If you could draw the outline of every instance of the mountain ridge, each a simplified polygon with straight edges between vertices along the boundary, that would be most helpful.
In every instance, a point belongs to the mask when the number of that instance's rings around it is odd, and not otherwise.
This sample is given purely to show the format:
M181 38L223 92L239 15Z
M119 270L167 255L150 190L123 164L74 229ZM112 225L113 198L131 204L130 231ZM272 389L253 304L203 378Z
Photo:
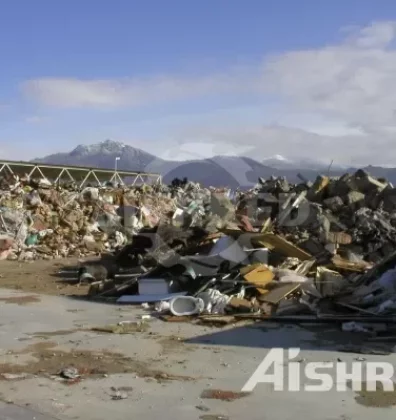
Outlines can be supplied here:
M106 140L102 142L90 145L79 145L70 152L57 153L33 160L31 162L63 165L84 166L106 169L113 169L117 165L118 170L124 170L160 173L163 177L164 182L169 183L175 178L182 178L186 177L190 180L209 186L249 187L256 184L258 177L268 178L272 176L284 176L291 182L297 182L301 181L300 175L309 180L313 180L320 174L328 174L334 176L339 176L346 172L354 172L359 168L345 168L320 164L310 160L295 162L283 157L276 159L277 155L260 162L252 158L241 156L225 156L219 155L211 158L180 161L172 161L159 158L141 149L111 140ZM376 166L368 166L363 168L369 171L373 176L387 178L391 183L396 183L396 168L387 168ZM285 162L289 165L271 166L264 163L272 160L273 165L276 161Z

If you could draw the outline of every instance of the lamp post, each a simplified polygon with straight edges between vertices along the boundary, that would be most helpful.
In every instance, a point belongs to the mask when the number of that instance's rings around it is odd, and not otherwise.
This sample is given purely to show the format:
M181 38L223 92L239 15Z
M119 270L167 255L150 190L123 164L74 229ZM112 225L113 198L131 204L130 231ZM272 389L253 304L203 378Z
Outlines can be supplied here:
M120 159L120 157L116 157L115 160L115 172L117 172L117 164Z

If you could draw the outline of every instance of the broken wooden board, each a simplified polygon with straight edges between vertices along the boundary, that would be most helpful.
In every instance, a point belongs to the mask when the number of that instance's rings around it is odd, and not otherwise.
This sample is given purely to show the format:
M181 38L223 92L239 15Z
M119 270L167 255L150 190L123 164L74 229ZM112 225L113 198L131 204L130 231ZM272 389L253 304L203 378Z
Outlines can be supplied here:
M285 256L298 258L302 261L308 260L312 258L312 255L291 243L281 236L273 233L256 233L244 232L240 230L226 228L221 230L224 234L236 238L241 238L237 242L241 245L258 246L274 250Z
M257 268L263 265L263 264L259 262L249 265L245 266L240 269L240 273L243 277L244 276L252 271Z
M274 274L266 265L262 264L255 264L253 265L242 268L240 272L241 274L247 282L256 286L257 290L260 294L265 294L268 292L264 287L271 282L274 278Z
M332 258L331 265L330 263L329 268L334 268L337 270L342 270L362 273L371 268L373 266L372 265L364 261L358 262L352 262L344 259L337 255Z
M298 284L295 283L291 284L286 284L282 286L276 288L270 291L265 295L259 297L258 299L261 301L273 304L277 304L283 299L288 296L292 293L296 291L300 288L301 284Z
M182 322L190 322L197 319L197 317L195 316L183 316L165 315L160 315L160 319L167 322L171 322L175 323Z
M201 323L207 324L224 325L228 325L242 320L236 320L234 316L232 315L202 315L198 317L198 321Z
M352 236L344 232L328 232L325 234L325 238L327 242L334 244L347 245L352 243Z
M252 237L252 242L258 244L271 250L274 250L279 253L288 257L292 257L297 258L302 261L308 260L313 257L308 253L282 237L273 233L265 233L263 234L258 234Z
M228 307L238 310L250 311L254 308L253 303L246 299L234 297L232 297L229 302L228 305Z

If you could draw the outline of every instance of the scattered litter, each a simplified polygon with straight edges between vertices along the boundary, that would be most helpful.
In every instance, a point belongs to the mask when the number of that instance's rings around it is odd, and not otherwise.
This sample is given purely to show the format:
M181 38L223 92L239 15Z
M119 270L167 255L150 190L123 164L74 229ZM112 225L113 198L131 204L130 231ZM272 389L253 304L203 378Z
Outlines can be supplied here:
M60 373L60 376L66 379L68 379L72 380L80 378L81 374L80 376L78 369L74 367L69 367L62 369Z
M132 334L138 332L144 332L148 331L149 327L149 323L143 322L121 322L117 324L112 324L103 326L93 327L91 329L92 331L105 333L122 334Z
M165 313L169 311L170 311L170 303L167 301L160 301L155 304L155 311L159 313Z
M204 412L209 412L210 410L208 407L201 405L195 407L197 408L197 409Z
M15 374L11 373L2 373L1 375L4 379L9 380L19 380L26 379L31 376L30 375L26 373Z
M123 400L128 398L130 396L125 392L123 392L119 390L115 390L115 393L111 396L112 398L112 400Z
M205 414L200 416L200 420L229 420L229 416L223 415Z
M204 390L201 395L202 400L203 399L213 399L225 401L230 402L249 396L251 394L248 392L241 392L227 391L216 389L207 389L209 390Z

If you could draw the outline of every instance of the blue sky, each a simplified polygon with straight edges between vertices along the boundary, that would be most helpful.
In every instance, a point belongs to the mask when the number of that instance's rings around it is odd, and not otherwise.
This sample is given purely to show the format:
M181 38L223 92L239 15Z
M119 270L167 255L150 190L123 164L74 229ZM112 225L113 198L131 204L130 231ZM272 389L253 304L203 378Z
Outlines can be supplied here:
M76 0L2 0L0 5L0 153L3 158L26 159L59 151L67 151L82 143L96 143L109 138L127 143L168 158L205 156L221 153L242 153L261 159L278 154L292 158L335 159L345 163L367 163L390 164L396 157L383 150L391 146L396 128L395 114L396 96L392 91L396 77L396 56L393 48L396 37L396 3L392 0L349 0L345 1L291 0L202 0L198 1ZM368 152L374 139L382 145L374 152Z

